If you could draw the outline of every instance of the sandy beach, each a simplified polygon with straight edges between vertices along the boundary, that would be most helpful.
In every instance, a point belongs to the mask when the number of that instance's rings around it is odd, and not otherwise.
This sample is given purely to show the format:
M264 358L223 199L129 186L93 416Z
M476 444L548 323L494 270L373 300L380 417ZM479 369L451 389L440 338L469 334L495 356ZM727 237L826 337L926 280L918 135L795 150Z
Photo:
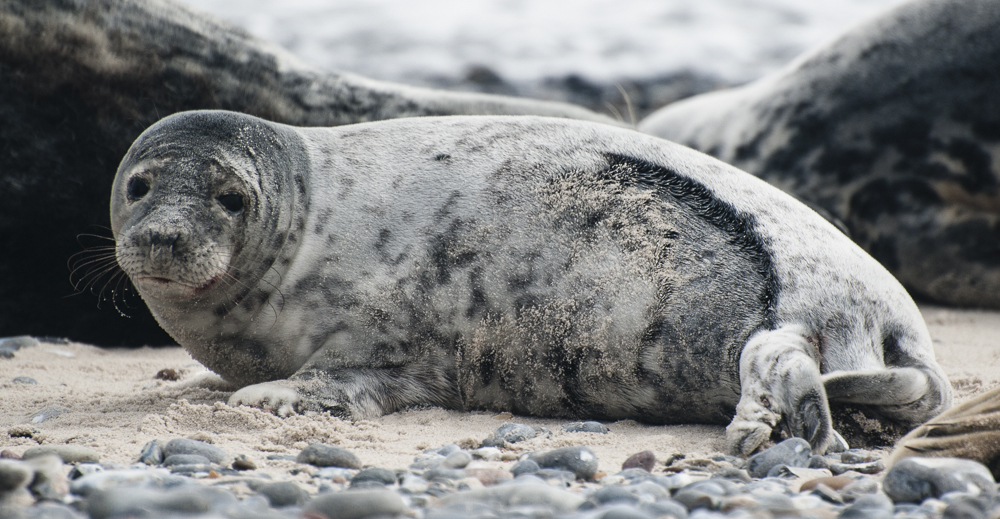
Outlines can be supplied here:
M287 473L293 461L266 459L272 455L293 455L309 443L322 442L350 449L367 465L405 469L422 450L452 443L475 446L506 421L548 427L552 434L513 445L516 453L569 445L588 444L598 456L602 472L616 473L629 455L651 449L661 461L676 453L701 456L722 451L724 427L703 425L649 426L630 421L608 423L610 434L562 432L563 421L481 412L460 412L433 408L403 411L372 420L351 422L324 415L303 415L281 418L255 408L232 408L224 403L232 390L178 347L125 349L109 349L74 343L46 343L18 350L13 358L0 360L0 447L18 454L37 444L74 444L90 447L101 454L101 461L126 465L136 460L145 442L185 437L210 441L232 455L245 454L262 470ZM934 340L936 355L955 389L956 404L1000 385L1000 312L961 310L927 306L921 308ZM155 375L165 369L180 373L179 381L158 380ZM26 383L16 377L27 377L37 383Z

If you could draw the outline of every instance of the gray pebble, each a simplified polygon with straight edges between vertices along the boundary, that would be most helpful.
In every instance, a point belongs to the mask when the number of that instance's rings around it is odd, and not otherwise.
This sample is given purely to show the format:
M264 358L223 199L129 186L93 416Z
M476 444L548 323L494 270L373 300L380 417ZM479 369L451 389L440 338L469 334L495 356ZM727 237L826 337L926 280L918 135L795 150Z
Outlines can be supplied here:
M910 457L899 461L888 471L883 481L884 492L895 502L910 502L919 503L928 497L938 498L943 494L953 491L967 492L971 489L975 489L990 497L997 495L996 483L989 469L980 463L969 460L954 458L932 458Z
M13 358L16 351L22 348L36 346L41 343L34 338L29 336L14 336L0 339L0 358Z
M595 512L594 519L653 519L653 516L643 510L630 506L617 504L603 507Z
M387 485L389 486L397 484L397 477L395 472L391 470L383 468L376 468L374 467L361 470L351 478L351 487L354 487L362 483L375 482L381 485Z
M164 457L163 448L157 440L153 440L144 444L139 456L139 461L148 465L159 465L163 463Z
M870 452L866 450L858 449L850 449L840 454L840 460L842 463L849 464L866 463L874 460Z
M309 445L297 455L295 461L299 463L304 463L320 467L331 467L329 466L358 469L361 469L361 461L351 452L345 449L324 444L316 443Z
M82 514L67 506L60 504L49 502L42 502L25 510L23 517L34 519L87 519Z
M197 454L173 454L166 457L163 462L162 465L166 467L172 467L180 465L205 465L207 466L211 464L211 460L204 456Z
M710 510L718 510L721 503L721 496L715 495L696 489L681 489L673 496L673 500L677 501L690 511L702 508Z
M429 488L429 482L425 479L414 474L405 474L400 483L400 489L409 494L420 494L426 492Z
M191 482L185 478L172 476L164 469L151 470L147 469L126 469L124 470L106 470L102 472L97 472L78 478L70 483L70 489L73 494L83 497L87 497L97 492L112 489L119 486L155 486L163 488L180 485L185 485Z
M69 480L75 480L93 473L105 471L102 465L95 463L78 463L73 468L68 475Z
M748 460L746 468L749 474L755 478L764 478L773 467L782 464L792 467L808 467L812 456L810 444L802 438L790 438L753 456Z
M0 494L7 492L11 492L26 486L33 476L34 472L28 464L19 461L2 459L0 462Z
M459 469L464 468L472 461L472 455L464 450L459 450L448 455L441 463L441 468Z
M100 456L94 449L76 445L43 445L27 449L22 455L22 459L26 460L51 454L58 456L64 463L94 463L99 462Z
M320 495L310 501L305 505L304 510L308 512L313 511L321 513L329 519L359 519L371 516L392 516L401 514L406 511L406 506L400 495L390 490L350 490L352 491L334 492Z
M12 379L12 382L20 384L31 385L36 385L39 383L34 379L29 377L23 376L19 376Z
M193 454L203 456L213 463L224 465L229 465L229 456L224 450L202 441L180 438L171 440L163 448L163 455L166 457L177 454Z
M686 519L688 516L688 510L680 503L671 499L664 499L649 503L642 503L638 506L643 510L657 517L672 517L678 519Z
M849 471L852 471L864 474L875 474L880 473L886 468L881 460L872 461L861 463L831 463L828 469L835 475L839 475Z
M431 469L424 472L422 476L429 481L440 480L456 480L465 478L467 475L463 469L448 469L438 468L436 469Z
M590 496L590 500L596 504L621 503L634 504L638 502L639 498L636 494L625 487L621 486L608 486L597 490Z
M541 469L538 463L531 459L524 459L515 463L510 470L513 475L517 477L523 474L532 474Z
M567 470L574 473L578 479L590 480L596 472L598 465L598 458L587 446L571 446L556 449L546 452L529 454L529 458L535 461L542 468L554 468Z
M227 508L237 503L236 497L224 490L200 485L191 485L164 491L141 488L117 488L98 492L87 499L87 512L92 519L102 519L116 517L157 517L181 514L202 514Z
M300 506L306 503L309 499L309 494L303 489L294 483L289 481L263 484L253 490L266 497L271 507L279 508L290 506Z
M34 475L27 488L37 499L60 501L69 493L69 483L66 471L61 459L53 454L47 454L23 460L33 471Z
M894 509L892 501L884 495L880 494L873 494L860 497L842 511L839 518L844 519L888 519L893 517Z
M525 440L534 438L540 434L548 432L545 428L516 423L508 423L500 427L493 433L492 438L507 443L517 443ZM487 445L485 441L483 446L496 446L494 445Z
M458 452L462 450L460 446L454 443L431 449L425 450L423 454L430 455L436 455L440 456L445 457L453 453Z
M233 469L241 471L253 470L257 469L256 464L244 454L238 454L234 459L231 465Z
M337 467L325 467L314 472L312 477L326 479L343 478L346 480L350 480L356 472L356 470Z
M556 512L568 512L576 510L585 500L582 496L573 492L548 485L530 476L524 476L523 482L520 477L512 483L446 495L438 501L445 506L457 503L487 503L495 505L508 506L517 505L519 508L523 506L546 505Z
M41 423L69 412L69 409L59 406L49 406L33 414L29 420L33 423Z
M585 422L575 422L563 425L562 428L563 431L572 433L579 432L598 433L605 434L609 433L609 429L602 423L594 421L587 421Z
M561 485L568 488L577 479L577 475L573 472L567 470L557 469L548 469L544 468L534 473L534 476L541 478L549 484Z

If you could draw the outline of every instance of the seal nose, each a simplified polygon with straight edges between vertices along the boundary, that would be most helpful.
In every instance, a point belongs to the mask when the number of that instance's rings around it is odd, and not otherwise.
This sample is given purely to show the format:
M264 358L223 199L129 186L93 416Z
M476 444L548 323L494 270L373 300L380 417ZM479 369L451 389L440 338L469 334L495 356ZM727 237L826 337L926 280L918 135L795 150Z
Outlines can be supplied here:
M157 231L150 230L150 245L156 247L172 247L179 238L179 233L172 233L168 234Z

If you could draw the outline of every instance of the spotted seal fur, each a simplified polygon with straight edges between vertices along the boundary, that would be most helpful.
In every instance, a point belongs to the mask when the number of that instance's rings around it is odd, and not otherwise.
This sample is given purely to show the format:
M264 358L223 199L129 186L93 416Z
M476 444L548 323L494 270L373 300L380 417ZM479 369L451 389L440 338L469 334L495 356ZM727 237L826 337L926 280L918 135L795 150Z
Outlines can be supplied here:
M918 0L901 6L854 29L832 43L804 55L784 69L743 87L706 94L667 106L639 123L640 130L693 147L760 177L803 200L845 226L851 237L892 272L916 296L951 305L1000 308L1000 97L1000 10L993 0Z
M700 153L637 132L594 123L534 117L461 117L405 119L332 128L294 128L231 112L187 112L166 118L141 134L121 163L113 186L111 212L119 262L165 330L203 364L240 388L229 403L272 406L282 413L322 409L354 418L374 417L413 405L500 410L531 415L670 423L730 423L726 436L734 452L751 453L779 429L805 438L821 453L835 440L827 399L872 405L887 419L917 424L951 405L951 388L934 358L929 334L914 303L890 274L820 216L768 184Z

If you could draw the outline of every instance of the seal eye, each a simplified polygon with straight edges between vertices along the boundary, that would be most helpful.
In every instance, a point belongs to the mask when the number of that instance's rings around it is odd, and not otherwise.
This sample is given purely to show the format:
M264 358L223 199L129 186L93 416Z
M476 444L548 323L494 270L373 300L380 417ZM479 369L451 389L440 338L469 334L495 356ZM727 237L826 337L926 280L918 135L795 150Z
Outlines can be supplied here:
M244 207L244 201L242 195L235 193L228 193L219 196L217 199L223 206L228 211L232 213L238 213L242 211Z
M134 201L142 198L150 191L150 185L147 179L139 177L132 177L127 184L127 193L128 199Z

